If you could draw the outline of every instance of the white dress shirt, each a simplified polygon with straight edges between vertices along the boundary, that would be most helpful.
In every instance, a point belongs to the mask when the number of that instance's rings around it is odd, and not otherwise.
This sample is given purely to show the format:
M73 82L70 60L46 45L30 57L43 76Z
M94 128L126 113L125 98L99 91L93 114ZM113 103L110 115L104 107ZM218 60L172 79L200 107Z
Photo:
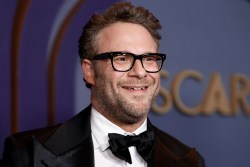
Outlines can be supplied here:
M108 133L116 133L124 135L137 135L147 130L147 120L145 120L143 124L135 131L133 133L127 132L111 122L98 112L92 107L91 116L91 129L93 142L94 150L94 159L95 167L147 167L147 164L145 160L139 155L134 146L129 147L129 149L132 161L132 164L130 164L125 161L118 158L113 155L110 149L108 149L109 145L108 139L109 141Z

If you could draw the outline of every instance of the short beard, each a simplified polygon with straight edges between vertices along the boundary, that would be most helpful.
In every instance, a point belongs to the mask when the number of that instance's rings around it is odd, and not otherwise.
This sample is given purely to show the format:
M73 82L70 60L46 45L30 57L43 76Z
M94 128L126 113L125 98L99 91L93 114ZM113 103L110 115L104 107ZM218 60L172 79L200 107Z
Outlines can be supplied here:
M118 94L113 94L107 90L105 89L105 85L109 85L109 82L102 74L97 68L98 67L94 66L95 70L95 73L96 83L100 83L95 87L95 93L96 101L98 104L99 108L97 108L97 110L99 109L102 114L107 118L112 120L118 122L125 124L134 124L139 122L145 119L158 93L158 91L153 94L149 97L148 96L147 101L143 106L140 103L136 104L129 103L122 95ZM140 96L136 97L136 98L140 99L141 97Z
M96 96L98 105L102 108L99 109L102 110L103 114L107 116L107 117L125 124L134 124L141 121L147 117L147 115L156 96L156 94L154 94L150 97L148 97L147 101L148 102L142 105L140 103L136 104L130 103L120 95L118 94L112 94L106 90L100 87L104 87L101 84L100 86L96 91ZM102 84L108 81L102 80Z
M151 98L148 100L147 106L142 106L136 107L139 105L129 103L123 99L122 98L121 96L117 95L112 95L112 99L108 98L111 97L111 93L107 98L107 93L109 92L101 91L103 92L98 92L97 100L98 102L109 118L113 119L125 124L134 124L141 121L146 118L147 115L149 111L153 100L150 100Z

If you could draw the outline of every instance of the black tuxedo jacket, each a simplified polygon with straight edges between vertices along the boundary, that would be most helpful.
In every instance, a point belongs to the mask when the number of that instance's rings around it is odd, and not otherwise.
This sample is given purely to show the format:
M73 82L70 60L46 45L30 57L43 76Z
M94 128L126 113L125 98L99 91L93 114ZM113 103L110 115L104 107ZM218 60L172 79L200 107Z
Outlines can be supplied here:
M11 167L94 167L94 157L93 144L91 135L90 118L91 105L68 121L62 124L51 127L40 129L14 134L6 139L2 163ZM152 126L156 137L153 151L151 161L148 165L150 167L206 167L203 159L195 149L192 149L182 143L154 126L148 121L150 126Z

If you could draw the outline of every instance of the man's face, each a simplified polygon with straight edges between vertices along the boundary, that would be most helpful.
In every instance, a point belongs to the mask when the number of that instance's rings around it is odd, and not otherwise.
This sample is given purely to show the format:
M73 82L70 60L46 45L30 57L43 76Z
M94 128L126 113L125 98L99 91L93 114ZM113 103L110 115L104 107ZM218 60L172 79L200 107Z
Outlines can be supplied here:
M140 60L136 60L135 64L131 70L127 72L118 72L113 70L110 59L105 60L96 60L91 63L95 63L94 68L94 77L93 79L94 83L92 89L92 103L95 108L106 117L112 121L117 123L117 122L129 124L144 120L154 100L158 93L160 85L160 78L159 73L147 73L141 64ZM156 43L148 31L143 27L141 25L129 23L123 23L119 22L111 25L100 32L97 37L98 54L106 52L122 51L136 54L151 53L157 53L157 45Z

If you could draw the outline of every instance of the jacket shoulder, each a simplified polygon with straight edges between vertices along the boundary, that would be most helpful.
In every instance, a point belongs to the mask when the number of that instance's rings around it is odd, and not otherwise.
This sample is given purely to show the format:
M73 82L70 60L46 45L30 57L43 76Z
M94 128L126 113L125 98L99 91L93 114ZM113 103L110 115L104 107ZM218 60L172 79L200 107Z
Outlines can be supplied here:
M32 162L33 147L32 144L33 136L37 136L36 137L39 141L43 142L47 140L56 130L61 125L55 125L55 126L43 128L32 130L16 133L10 136L5 139L3 154L3 159L2 161L10 166L14 166L14 164L18 164L21 163L26 164L27 167L33 165L29 164Z
M62 124L58 124L58 125L42 128L31 130L26 131L22 132L16 133L7 138L7 139L14 140L15 142L15 144L19 144L21 147L21 145L25 145L31 141L34 135L42 143L48 139L60 126Z

